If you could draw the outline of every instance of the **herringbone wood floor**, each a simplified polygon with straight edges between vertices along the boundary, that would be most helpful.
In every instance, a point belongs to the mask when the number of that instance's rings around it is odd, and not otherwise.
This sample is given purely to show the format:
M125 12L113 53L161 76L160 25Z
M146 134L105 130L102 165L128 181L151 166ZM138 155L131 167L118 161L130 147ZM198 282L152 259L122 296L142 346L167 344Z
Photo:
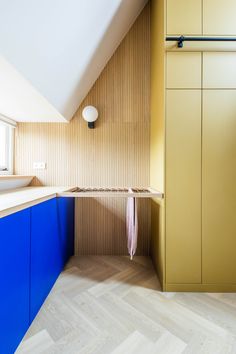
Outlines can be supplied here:
M59 353L72 354L104 354L108 353L117 354L220 354L236 353L236 294L165 293L160 292L159 283L149 258L136 256L132 262L127 257L99 256L81 256L72 258L61 275L18 349L16 354L25 353L36 354L40 353L49 354Z

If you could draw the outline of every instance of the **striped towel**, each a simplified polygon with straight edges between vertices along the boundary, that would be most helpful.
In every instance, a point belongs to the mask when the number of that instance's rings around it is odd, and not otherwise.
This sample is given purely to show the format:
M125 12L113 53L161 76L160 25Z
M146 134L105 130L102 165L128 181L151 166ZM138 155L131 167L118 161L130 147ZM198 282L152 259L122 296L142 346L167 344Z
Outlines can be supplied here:
M138 227L137 203L137 199L133 197L128 197L127 204L126 222L127 234L127 245L130 257L131 261L132 260L137 248Z

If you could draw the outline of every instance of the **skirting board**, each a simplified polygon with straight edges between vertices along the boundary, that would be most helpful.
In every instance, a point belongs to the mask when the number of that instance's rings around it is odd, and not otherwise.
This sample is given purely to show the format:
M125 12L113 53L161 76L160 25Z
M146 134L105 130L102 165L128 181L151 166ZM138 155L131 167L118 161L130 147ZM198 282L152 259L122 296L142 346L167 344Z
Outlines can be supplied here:
M232 293L236 292L236 284L165 284L163 290L163 291L168 292L198 292L227 293Z

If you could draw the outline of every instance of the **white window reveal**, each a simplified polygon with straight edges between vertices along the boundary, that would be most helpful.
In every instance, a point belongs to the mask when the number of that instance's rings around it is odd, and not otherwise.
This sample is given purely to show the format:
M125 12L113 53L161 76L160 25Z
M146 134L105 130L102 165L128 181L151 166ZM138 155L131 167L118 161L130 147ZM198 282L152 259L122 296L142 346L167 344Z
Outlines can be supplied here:
M14 142L14 127L11 125L4 122L0 120L0 175L4 175L13 174L13 162Z

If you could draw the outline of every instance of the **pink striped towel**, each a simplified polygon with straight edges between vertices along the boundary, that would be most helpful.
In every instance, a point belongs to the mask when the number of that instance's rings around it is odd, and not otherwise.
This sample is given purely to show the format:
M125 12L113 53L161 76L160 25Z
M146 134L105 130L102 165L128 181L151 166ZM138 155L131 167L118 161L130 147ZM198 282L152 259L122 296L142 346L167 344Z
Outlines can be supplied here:
M127 229L127 245L130 257L131 261L132 260L137 248L138 227L137 203L137 199L133 197L129 197L127 201L126 225Z

